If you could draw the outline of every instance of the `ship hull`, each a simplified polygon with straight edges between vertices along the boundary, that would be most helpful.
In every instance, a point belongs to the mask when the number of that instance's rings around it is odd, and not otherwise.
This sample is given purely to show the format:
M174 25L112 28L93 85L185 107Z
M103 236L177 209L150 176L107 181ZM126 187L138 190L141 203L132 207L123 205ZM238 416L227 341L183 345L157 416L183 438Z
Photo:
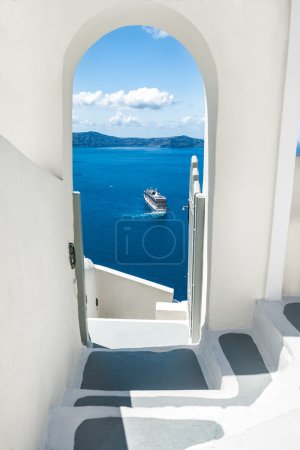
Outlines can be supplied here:
M144 198L148 206L150 206L151 209L157 212L166 212L166 206L165 208L161 208L157 206L157 204L149 197L145 194L144 193Z

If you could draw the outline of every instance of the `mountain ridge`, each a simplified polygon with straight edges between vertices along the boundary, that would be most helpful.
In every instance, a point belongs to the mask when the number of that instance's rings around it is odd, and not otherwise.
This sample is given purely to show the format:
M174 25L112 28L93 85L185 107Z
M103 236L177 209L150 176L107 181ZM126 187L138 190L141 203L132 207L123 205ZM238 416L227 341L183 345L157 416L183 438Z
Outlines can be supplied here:
M204 139L197 139L185 135L157 138L138 138L134 137L130 138L124 138L106 135L98 132L88 131L90 132L73 132L72 136L73 140L73 147L84 147L88 148L95 147L155 147L164 148L168 147L175 148L184 148L203 147L204 143Z

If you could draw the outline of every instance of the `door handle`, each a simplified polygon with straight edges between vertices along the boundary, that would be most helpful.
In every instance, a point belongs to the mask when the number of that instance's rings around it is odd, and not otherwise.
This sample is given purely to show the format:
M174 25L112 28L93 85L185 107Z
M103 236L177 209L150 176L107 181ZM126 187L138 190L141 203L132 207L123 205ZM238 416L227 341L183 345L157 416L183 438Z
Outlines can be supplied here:
M187 209L188 219L188 224L189 222L189 207L190 209L189 202L188 204L183 206L182 208L182 212L183 211Z

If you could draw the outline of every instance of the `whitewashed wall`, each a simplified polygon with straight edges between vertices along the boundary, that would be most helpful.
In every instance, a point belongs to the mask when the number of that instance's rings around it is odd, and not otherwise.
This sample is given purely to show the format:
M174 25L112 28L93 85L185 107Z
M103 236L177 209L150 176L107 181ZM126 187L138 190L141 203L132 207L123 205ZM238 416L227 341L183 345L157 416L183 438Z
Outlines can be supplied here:
M297 157L296 159L292 205L289 229L286 256L284 280L283 293L288 296L300 295L300 157Z
M79 333L74 278L74 272L70 267L68 257L68 239L64 203L64 187L62 181L36 166L14 148L4 138L0 137L0 331L0 382L1 390L0 413L0 447L4 450L33 450L39 449L50 406L57 405L64 388L68 383L81 344Z
M282 110L291 0L243 0L235 1L213 0L159 0L155 1L125 0L26 0L26 1L0 1L1 25L0 53L1 67L0 90L1 105L0 114L0 132L37 164L64 178L66 189L66 207L70 236L72 223L71 117L72 77L77 63L87 48L108 31L122 25L145 24L161 27L179 39L192 53L201 69L206 86L209 128L208 275L208 327L219 328L248 325L252 321L253 306L258 298L264 297L267 273L275 191L281 117Z
M208 324L210 328L240 327L251 323L254 301L264 296L271 234L282 111L289 31L291 0L156 0L30 0L16 1L0 1L0 100L0 132L33 162L61 178L61 182L38 170L17 155L6 158L8 149L1 151L1 277L1 346L3 350L1 362L1 403L2 446L6 449L35 449L46 414L46 404L54 403L67 378L74 354L79 346L73 278L68 266L66 242L73 239L72 194L71 117L72 76L77 63L86 49L107 32L119 26L145 24L161 27L179 39L191 52L202 71L207 94L209 163L208 240ZM295 133L289 127L294 118L287 114L286 132Z

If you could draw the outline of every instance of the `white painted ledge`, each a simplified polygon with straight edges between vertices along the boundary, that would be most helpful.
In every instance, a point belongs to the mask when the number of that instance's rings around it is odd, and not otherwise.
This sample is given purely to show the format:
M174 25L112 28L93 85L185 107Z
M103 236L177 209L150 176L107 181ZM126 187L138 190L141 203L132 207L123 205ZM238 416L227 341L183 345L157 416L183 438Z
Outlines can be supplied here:
M174 293L174 289L161 284L160 284L138 277L119 271L104 266L98 265L94 265L96 270L98 270L118 277L144 285L150 287L172 294Z
M178 303L173 303L157 302L156 305L156 319L159 320L181 320L185 321L188 320L188 303L187 301L183 301Z
M127 319L154 320L156 317L156 302L172 303L174 292L172 288L156 283L112 269L102 266L93 264L92 261L85 259L86 284L87 298L87 313L89 318L104 318ZM98 308L96 305L96 297L98 300Z
M188 323L184 321L142 320L106 319L88 319L88 328L91 340L95 344L114 349L119 348L127 348L156 347L180 345L188 344L189 340L189 330Z

